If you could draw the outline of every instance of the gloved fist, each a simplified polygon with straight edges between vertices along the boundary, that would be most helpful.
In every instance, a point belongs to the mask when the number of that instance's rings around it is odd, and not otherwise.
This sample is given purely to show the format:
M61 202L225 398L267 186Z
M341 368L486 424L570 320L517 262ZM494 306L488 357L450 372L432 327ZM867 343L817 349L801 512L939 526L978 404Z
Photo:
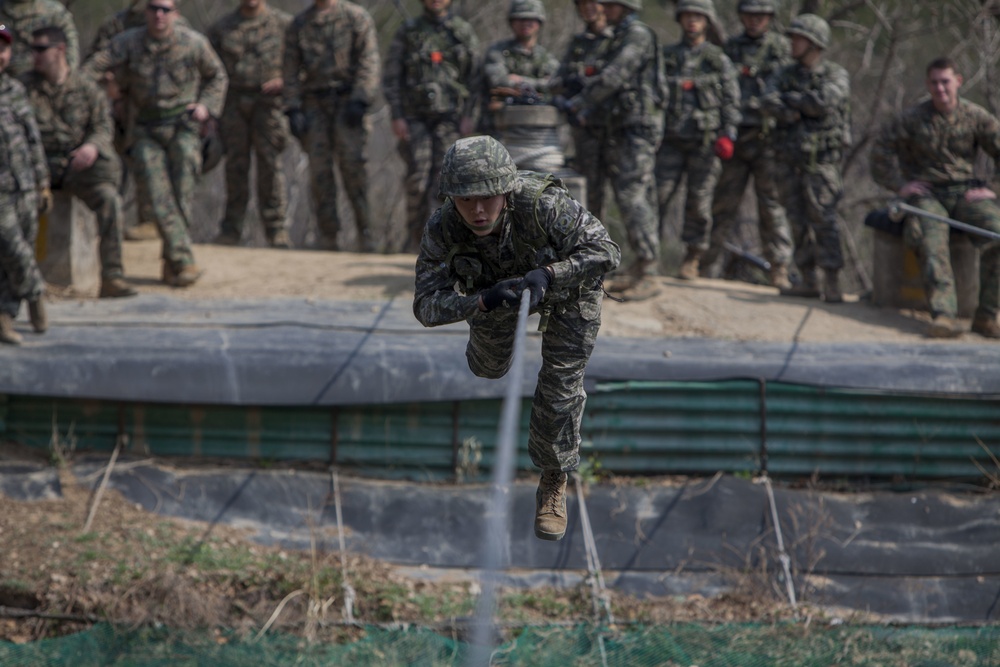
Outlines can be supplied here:
M522 281L521 289L528 289L530 293L530 304L531 308L536 308L542 300L546 291L550 286L553 279L553 275L548 269L543 267L529 271L524 277Z
M487 313L501 306L510 307L518 302L521 294L523 278L512 278L498 282L492 287L480 293L480 298L484 309Z
M369 104L361 100L353 99L348 101L344 113L344 119L346 124L350 127L360 127L362 123Z
M288 119L290 132L296 139L303 140L308 131L308 121L305 113L300 108L293 108L286 111L286 115Z
M715 154L722 160L730 160L734 154L734 141L727 136L721 136L715 141L714 148Z
M39 189L38 194L38 214L44 214L49 212L52 210L54 202L52 193L49 187L44 187Z
M795 91L790 91L781 94L781 100L784 105L792 109L800 110L802 103L802 93Z

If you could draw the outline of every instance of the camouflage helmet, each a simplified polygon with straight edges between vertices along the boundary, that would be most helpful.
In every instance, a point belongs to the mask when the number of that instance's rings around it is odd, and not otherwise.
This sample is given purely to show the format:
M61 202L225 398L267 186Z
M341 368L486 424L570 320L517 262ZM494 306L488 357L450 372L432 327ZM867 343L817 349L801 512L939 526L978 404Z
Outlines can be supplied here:
M509 13L508 20L521 19L534 19L544 23L546 20L546 15L545 8L541 0L513 0L511 4Z
M738 13L757 14L767 14L774 15L777 9L775 0L740 0L737 9Z
M680 15L687 12L700 14L707 17L710 22L714 24L717 23L717 19L715 9L712 0L678 0L675 11L675 20L680 20Z
M598 4L619 4L627 8L637 12L642 10L642 0L597 0Z
M814 14L801 14L793 19L786 31L786 35L799 35L807 39L820 49L827 49L830 39L830 26L824 19Z
M448 149L443 159L439 190L442 197L490 197L515 191L517 180L517 168L507 149L492 136L474 136L459 139Z

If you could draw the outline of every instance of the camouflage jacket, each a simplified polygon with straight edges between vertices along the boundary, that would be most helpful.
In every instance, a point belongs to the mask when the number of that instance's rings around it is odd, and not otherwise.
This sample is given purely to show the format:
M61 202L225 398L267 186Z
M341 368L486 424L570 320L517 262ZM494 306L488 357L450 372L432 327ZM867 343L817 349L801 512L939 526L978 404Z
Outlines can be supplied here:
M995 160L1000 160L1000 121L981 106L960 98L958 108L948 117L937 111L930 100L917 104L886 125L874 143L870 156L872 177L877 183L895 192L910 181L924 181L934 186L947 186L971 181L975 178L974 165L979 148Z
M384 73L384 92L393 119L430 117L450 115L472 118L475 112L476 97L473 93L479 89L480 68L478 60L479 40L469 22L450 14L439 19L425 14L420 17L407 21L397 32L390 46Z
M222 111L228 79L224 67L206 38L193 30L175 24L172 35L161 40L151 39L144 28L131 29L113 38L107 49L93 55L84 67L85 74L98 81L104 72L114 69L131 105L137 110L138 122L163 120L181 114L188 104L199 103L205 106L212 115L218 117Z
M511 38L493 44L486 52L483 64L483 73L484 85L487 91L498 87L515 88L524 87L546 98L550 80L559 67L559 61L542 46L537 44L530 51L519 45L516 39ZM519 85L512 83L510 75L518 75L523 80Z
M132 28L142 28L146 27L145 8L146 4L145 0L133 0L132 7L117 12L108 17L98 28L88 54L88 58L94 54L108 47L112 38ZM182 16L178 15L175 20L175 25L190 27L188 21Z
M113 145L113 132L107 97L97 85L77 71L72 71L62 84L51 84L40 74L32 72L22 77L35 115L37 124L52 176L56 181L68 163L68 154L85 143L91 143L97 148L100 154L108 158L117 159Z
M5 73L0 73L0 192L7 193L24 192L49 187L49 175L43 147L32 109L24 87L20 82Z
M238 9L224 16L211 26L207 34L210 42L217 52L225 67L229 78L229 90L236 92L259 92L265 82L281 77L285 34L292 19L292 15L269 6L258 17L244 18Z
M78 33L71 13L62 3L55 0L0 0L0 24L6 25L13 33L12 51L10 64L5 71L15 78L33 69L33 57L30 47L32 32L40 27L53 26L61 28L67 36L67 58L72 69L78 67L80 62Z
M372 104L377 93L380 75L380 63L376 32L372 18L364 8L346 0L339 0L330 10L318 11L314 5L294 17L288 29L283 60L284 100L287 108L301 108L303 96L309 94L322 95L339 94L345 98Z
M720 47L706 41L692 48L686 41L664 48L664 64L666 81L670 89L670 100L666 110L664 139L710 143L722 135L735 138L740 119L740 91L735 67Z
M761 127L763 122L760 98L763 92L768 78L777 70L791 63L789 40L772 29L759 38L752 38L744 33L730 38L724 46L724 51L737 69L740 92L742 119L740 123L741 127Z
M437 326L477 317L479 292L504 279L522 276L533 269L548 265L555 273L539 309L546 310L571 307L574 302L585 300L595 303L599 277L617 267L620 260L620 249L610 238L603 224L568 194L559 182L545 175L522 171L518 173L518 187L508 198L508 206L503 212L499 236L477 237L464 225L450 198L432 215L426 226L416 266L414 315L425 326Z
M582 92L588 80L602 71L607 62L614 32L609 26L599 34L587 30L572 37L560 66L552 80L550 88L553 93L570 98ZM588 126L603 126L607 121L598 109L587 118Z
M630 14L614 27L604 67L585 82L584 90L570 100L574 108L579 109L589 118L592 114L608 118L608 124L618 128L639 126L659 128L662 124L663 112L669 93L664 81L662 55L655 32L650 27L638 20L635 14Z
M838 161L841 150L851 144L850 111L850 86L848 72L839 65L826 60L822 60L809 70L796 62L779 69L768 80L761 101L765 113L774 116L777 122L773 141L781 158L799 162L804 156L814 160L827 155Z

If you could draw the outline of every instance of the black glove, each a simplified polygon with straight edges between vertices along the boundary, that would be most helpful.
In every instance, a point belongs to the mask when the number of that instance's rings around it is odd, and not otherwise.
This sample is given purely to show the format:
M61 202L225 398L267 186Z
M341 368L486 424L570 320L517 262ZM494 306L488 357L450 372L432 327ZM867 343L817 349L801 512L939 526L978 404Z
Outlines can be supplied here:
M803 94L796 91L790 91L781 94L781 101L788 108L796 110L801 110Z
M300 108L293 108L286 111L286 115L288 119L290 131L293 136L300 141L304 139L308 131L308 121L305 113Z
M361 100L353 99L348 101L344 113L344 119L346 124L350 127L360 127L362 123L369 104Z
M500 306L509 307L519 302L521 290L522 278L511 278L499 282L487 290L481 292L481 299L486 312L491 311Z
M529 271L524 277L522 281L521 290L528 289L530 293L530 304L531 308L536 308L542 300L546 291L550 286L553 279L552 273L548 269L543 267Z
M810 91L803 94L800 102L799 109L803 115L811 117L818 117L822 115L824 110L824 106L822 101L818 94L814 91Z

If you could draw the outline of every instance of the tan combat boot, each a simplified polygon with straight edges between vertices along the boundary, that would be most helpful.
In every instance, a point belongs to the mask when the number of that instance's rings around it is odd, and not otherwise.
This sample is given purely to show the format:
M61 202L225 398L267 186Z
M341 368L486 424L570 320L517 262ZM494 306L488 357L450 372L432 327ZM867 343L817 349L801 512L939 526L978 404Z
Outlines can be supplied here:
M776 288L780 291L790 289L792 286L788 276L787 266L783 265L773 265L769 273L769 279L770 285Z
M119 298L135 296L138 292L120 277L107 279L102 281L99 293L99 298Z
M810 298L818 298L820 294L818 286L817 276L815 270L804 270L802 274L801 282L786 289L779 289L779 293L783 296L788 296Z
M194 284L203 275L203 271L196 264L189 264L182 267L181 270L173 274L171 285L175 287L187 287Z
M684 280L696 280L699 276L699 267L700 261L703 251L693 246L688 246L677 277Z
M839 270L824 269L823 273L824 277L823 282L823 293L822 297L825 302L833 304L840 303L844 301L842 292L839 283Z
M971 331L987 338L991 338L995 339L1000 338L1000 327L995 316L992 316L977 310L974 316L971 327Z
M567 474L557 470L543 471L536 494L536 512L534 526L535 535L540 539L550 541L561 540L565 534L567 525L566 492L568 478Z
M12 345L20 345L22 342L22 336L14 330L13 323L13 318L8 314L4 313L0 313L0 343Z
M47 331L48 325L46 310L43 296L39 296L36 300L28 300L29 317L33 330L37 333L43 333Z
M212 244L224 246L238 246L241 240L239 235L232 232L222 231L212 240Z
M273 233L269 240L269 243L272 248L281 249L292 249L292 244L288 232L284 229L279 229Z
M939 314L934 316L928 327L926 335L931 338L954 338L962 335L962 331L955 319L947 315Z

